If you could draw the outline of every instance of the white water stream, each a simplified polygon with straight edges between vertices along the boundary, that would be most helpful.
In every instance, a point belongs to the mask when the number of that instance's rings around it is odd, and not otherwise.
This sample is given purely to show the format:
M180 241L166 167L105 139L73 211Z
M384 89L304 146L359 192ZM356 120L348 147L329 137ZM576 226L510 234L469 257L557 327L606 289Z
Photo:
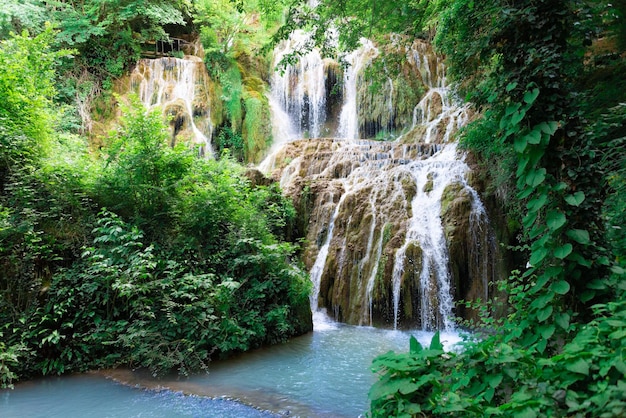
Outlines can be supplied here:
M147 108L160 107L165 114L171 116L171 112L182 113L181 117L189 127L193 142L201 146L201 152L207 156L212 156L213 152L210 139L211 139L213 127L210 121L210 100L204 87L206 72L203 61L198 57L188 56L184 59L169 57L155 59L141 59L131 74L131 82L138 91L139 98ZM201 106L201 113L197 110Z

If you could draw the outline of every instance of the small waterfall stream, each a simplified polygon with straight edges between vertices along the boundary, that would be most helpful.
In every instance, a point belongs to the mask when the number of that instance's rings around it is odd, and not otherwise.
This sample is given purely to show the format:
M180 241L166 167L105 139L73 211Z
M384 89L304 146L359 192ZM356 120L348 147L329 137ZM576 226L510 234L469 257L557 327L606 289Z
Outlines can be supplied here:
M315 138L320 136L322 126L326 120L326 64L317 50L313 50L305 55L299 57L297 63L287 65L283 70L274 72L271 81L271 100L279 115L286 114L289 120L279 121L279 125L288 135L287 140L306 137ZM288 40L283 42L275 49L273 67L277 66L285 56L302 47L307 41L307 35L300 31L295 31Z
M359 136L359 131L357 95L357 84L361 71L380 53L370 40L362 39L360 48L354 51L347 56L348 65L344 72L343 80L344 84L344 97L343 104L339 120L338 137L349 139L357 139Z
M140 59L131 75L131 88L136 91L140 99L147 108L160 107L165 115L171 117L172 133L172 138L179 136L191 141L201 147L201 153L207 156L212 156L211 138L213 129L210 118L210 102L206 85L208 78L204 64L199 57L187 55L185 59L167 57L156 59Z

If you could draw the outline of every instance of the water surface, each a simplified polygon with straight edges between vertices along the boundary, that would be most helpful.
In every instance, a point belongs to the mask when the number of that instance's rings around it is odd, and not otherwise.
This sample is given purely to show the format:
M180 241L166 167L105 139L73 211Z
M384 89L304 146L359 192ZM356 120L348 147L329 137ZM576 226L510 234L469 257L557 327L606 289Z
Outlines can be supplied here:
M314 332L291 340L286 343L246 353L225 361L215 361L210 364L209 373L183 378L176 376L157 379L145 373L120 370L105 372L108 376L126 384L121 385L98 374L92 374L40 380L18 385L14 391L0 391L0 416L5 417L198 417L267 417L274 416L327 417L357 417L364 414L368 407L367 392L377 377L370 371L373 358L390 350L407 351L411 334L424 344L429 344L432 333L420 331L411 332L387 330L316 321ZM443 334L442 338L449 346L460 339L456 334Z

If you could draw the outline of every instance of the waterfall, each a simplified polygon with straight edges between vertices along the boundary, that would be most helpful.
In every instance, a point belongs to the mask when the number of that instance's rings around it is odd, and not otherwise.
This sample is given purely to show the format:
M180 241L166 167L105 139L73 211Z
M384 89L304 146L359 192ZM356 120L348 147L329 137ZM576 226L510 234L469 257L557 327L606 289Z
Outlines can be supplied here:
M168 57L156 59L140 59L131 75L131 86L138 94L140 99L147 108L160 107L167 116L172 118L171 123L173 130L172 137L185 137L200 146L201 152L209 157L213 155L210 139L212 135L213 128L210 119L210 101L206 84L208 79L204 65L200 57L188 56L184 59Z
M299 57L296 63L289 64L283 69L273 73L271 81L271 99L276 108L275 113L288 115L288 120L279 121L279 134L287 134L287 140L307 137L314 138L319 137L326 118L326 88L325 84L326 72L326 65L318 50L313 50ZM284 57L304 47L308 39L306 34L300 31L295 31L288 40L284 41L275 49L273 67L277 66Z
M445 81L445 68L428 44L417 42L406 50L407 61L414 66L414 74L423 84L425 93L408 108L408 125L403 136L393 141L360 140L358 114L361 105L357 94L364 70L380 52L370 41L363 40L360 48L347 56L343 76L343 97L336 138L296 139L303 135L301 113L290 111L289 99L295 104L292 109L302 109L304 101L296 103L297 91L314 91L309 82L321 88L325 83L316 78L325 73L312 69L322 67L320 56L313 54L305 57L287 73L273 79L271 96L281 106L274 115L275 129L281 128L288 139L276 147L260 168L279 181L285 192L307 209L308 226L303 257L309 269L314 287L310 305L314 311L327 310L336 320L355 324L450 330L454 328L454 300L489 296L487 283L495 278L495 244L485 210L476 191L468 184L466 177L470 170L452 139L455 132L468 121L468 109L452 99ZM389 77L379 93L392 119L398 94L394 89L394 81ZM461 253L469 247L468 255ZM278 49L278 56L286 49Z
M358 109L357 98L357 86L359 75L362 71L378 54L378 49L374 46L372 42L366 39L361 39L361 46L346 57L348 65L344 72L343 83L344 81L344 101L339 119L338 138L355 139L359 137Z
M434 156L424 161L412 162L409 169L416 183L417 192L411 203L413 209L406 234L405 242L396 253L392 276L394 309L394 328L398 325L400 289L405 266L407 246L417 242L423 254L421 262L422 266L419 276L421 311L421 327L426 330L439 329L450 330L453 326L452 312L453 306L448 265L449 259L440 213L442 195L446 187L456 181L463 181L468 168L457 156L455 144L450 144ZM433 184L429 187L425 187L429 182Z

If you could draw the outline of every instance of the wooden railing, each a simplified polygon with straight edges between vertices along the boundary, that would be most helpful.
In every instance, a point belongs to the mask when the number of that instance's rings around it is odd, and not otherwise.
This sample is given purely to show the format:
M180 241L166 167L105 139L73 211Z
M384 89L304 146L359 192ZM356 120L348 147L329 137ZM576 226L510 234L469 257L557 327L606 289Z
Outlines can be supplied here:
M182 51L184 46L191 43L187 41L179 38L171 38L167 41L163 40L151 41L145 43L142 49L142 56L152 58L159 57L170 56L172 52Z

